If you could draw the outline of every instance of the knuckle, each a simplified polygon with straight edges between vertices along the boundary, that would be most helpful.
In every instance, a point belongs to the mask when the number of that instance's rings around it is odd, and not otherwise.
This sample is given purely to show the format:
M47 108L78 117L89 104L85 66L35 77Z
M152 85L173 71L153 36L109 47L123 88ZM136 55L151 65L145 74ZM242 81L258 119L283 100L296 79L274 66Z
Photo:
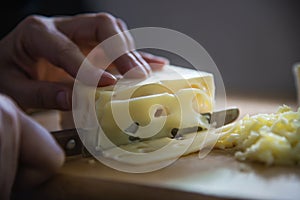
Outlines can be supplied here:
M35 37L38 35L42 35L45 33L43 32L48 32L48 26L46 21L46 17L41 16L37 15L31 15L24 19L24 20L21 25L23 34L24 34L24 37L28 39L24 41L30 40L28 41L35 40L33 37Z
M72 42L70 41L65 41L64 44L61 45L58 51L59 51L58 54L59 55L63 56L67 54L69 54L73 52L78 50L77 46Z
M55 53L57 53L57 57L59 62L63 60L64 60L70 56L74 54L76 54L80 52L80 50L73 42L69 41L65 41L64 44L60 45L60 46L57 51L59 51Z
M24 21L23 20L24 25L25 25L29 28L35 28L33 29L39 28L37 29L43 28L47 27L46 26L44 22L44 17L37 15L31 15L27 17L26 17Z
M96 23L98 22L107 23L115 23L116 19L114 16L108 13L99 13L95 15Z

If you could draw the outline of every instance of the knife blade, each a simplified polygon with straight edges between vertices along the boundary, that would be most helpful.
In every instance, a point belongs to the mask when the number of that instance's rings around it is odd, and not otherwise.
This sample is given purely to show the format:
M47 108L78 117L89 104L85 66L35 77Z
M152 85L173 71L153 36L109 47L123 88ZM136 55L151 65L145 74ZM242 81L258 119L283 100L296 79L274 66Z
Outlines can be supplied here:
M83 155L81 156L86 157L90 156L89 152L86 150L79 136L78 132L76 128L70 128L72 129L67 129L55 131L50 132L54 138L64 151L66 156L70 156ZM212 113L205 113L201 114L207 116L209 123L213 124L215 128L218 128L223 126L224 125L234 122L239 116L239 109L235 107L234 107L223 110L217 111L216 111ZM177 134L179 130L180 131L180 135L195 132L195 130L199 131L203 130L196 127L191 127L187 128L181 129L173 128L171 133L175 138ZM131 136L129 136L129 140L133 140L131 138Z

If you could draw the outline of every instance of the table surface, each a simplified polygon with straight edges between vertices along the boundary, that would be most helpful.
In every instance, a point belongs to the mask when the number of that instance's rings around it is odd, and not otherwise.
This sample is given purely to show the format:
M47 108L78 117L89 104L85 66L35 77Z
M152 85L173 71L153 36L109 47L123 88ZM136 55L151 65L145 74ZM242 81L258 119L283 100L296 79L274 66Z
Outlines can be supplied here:
M268 167L261 164L241 162L236 161L232 155L220 150L212 150L205 158L199 159L198 152L182 157L172 164L162 169L153 172L137 174L121 172L110 168L91 158L84 158L80 156L68 158L60 171L55 176L35 190L30 194L32 199L126 199L211 199L299 199L300 195L300 167L290 167L276 166ZM295 99L284 95L241 95L233 94L227 96L227 107L235 106L240 109L240 118L246 114L269 113L275 112L278 106L285 104L291 106L294 110L298 107ZM55 130L60 129L58 111L50 111L42 113L37 113L32 116L35 119L49 130Z

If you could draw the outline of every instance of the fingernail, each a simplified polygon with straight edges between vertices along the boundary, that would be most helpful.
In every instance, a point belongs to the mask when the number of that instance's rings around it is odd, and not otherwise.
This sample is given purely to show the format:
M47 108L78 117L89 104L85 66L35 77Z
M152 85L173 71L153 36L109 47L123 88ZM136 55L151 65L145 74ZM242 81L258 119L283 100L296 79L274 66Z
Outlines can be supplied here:
M162 63L167 65L171 63L170 62L168 59L162 57L158 57L158 60L162 62Z
M67 110L71 109L71 104L70 102L68 93L65 91L59 91L56 96L56 99L57 103L62 109Z
M103 72L98 85L101 86L106 86L115 84L117 80L117 78L111 74L106 72Z
M149 62L148 64L145 60L143 64L144 66L144 68L147 73L148 76L150 74L152 70L151 71L151 66L149 64Z
M135 67L131 69L125 74L125 77L130 78L144 78L148 76L148 74L146 70L142 67Z

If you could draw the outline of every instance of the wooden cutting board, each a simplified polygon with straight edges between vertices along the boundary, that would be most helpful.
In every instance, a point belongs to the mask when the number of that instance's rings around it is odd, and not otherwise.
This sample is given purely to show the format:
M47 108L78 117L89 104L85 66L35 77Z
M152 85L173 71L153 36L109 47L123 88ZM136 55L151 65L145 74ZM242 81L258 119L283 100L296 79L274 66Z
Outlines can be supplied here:
M268 167L260 164L240 162L236 161L231 154L225 152L220 150L214 150L208 154L205 158L199 160L198 153L191 154L187 156L182 157L172 164L167 167L160 170L148 173L139 174L125 173L110 168L91 158L73 157L68 159L58 174L28 195L33 199L174 199L288 199L300 199L300 167L282 167L278 166ZM240 108L241 113L240 118L246 114L267 113L275 112L279 105L286 104L296 109L296 100L292 97L285 96L249 95L245 96L235 95L230 95L228 99L228 106L236 106ZM44 113L34 114L32 117L45 126L48 130L56 130L60 128L58 123L60 114L56 111L51 111Z

